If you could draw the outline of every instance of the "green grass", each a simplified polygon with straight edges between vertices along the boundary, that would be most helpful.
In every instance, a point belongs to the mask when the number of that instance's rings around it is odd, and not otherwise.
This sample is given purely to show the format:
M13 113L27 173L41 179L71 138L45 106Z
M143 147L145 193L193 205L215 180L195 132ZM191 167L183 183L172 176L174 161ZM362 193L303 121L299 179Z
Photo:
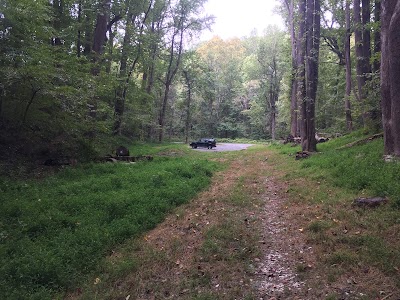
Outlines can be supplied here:
M190 158L182 156L176 157L157 157L151 162L142 162L134 164L87 164L74 168L67 168L53 177L37 181L19 181L3 178L0 182L0 299L53 299L55 295L62 295L65 291L75 288L91 274L102 267L105 258L115 246L156 226L175 207L187 202L210 183L216 164L201 158ZM153 154L162 151L171 151L177 147L161 146L156 149L144 147L131 151L135 154ZM135 266L131 262L122 267L120 273Z
M331 183L336 186L344 188L357 192L361 192L374 196L381 196L390 198L395 206L400 206L400 163L396 162L392 163L386 163L383 159L383 139L377 139L364 144L355 146L348 148L338 149L342 146L359 139L365 138L359 131L350 135L335 139L326 143L318 144L318 149L319 153L313 155L307 159L298 161L301 173L313 179L326 179ZM283 154L294 155L295 152L300 150L299 147L291 147L287 145L278 145L273 146Z

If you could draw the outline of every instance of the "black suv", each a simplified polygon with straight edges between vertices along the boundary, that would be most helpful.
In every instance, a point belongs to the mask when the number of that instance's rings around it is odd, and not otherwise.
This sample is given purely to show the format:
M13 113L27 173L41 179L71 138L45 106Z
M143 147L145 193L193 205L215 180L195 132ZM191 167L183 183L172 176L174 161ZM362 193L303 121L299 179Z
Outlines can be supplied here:
M195 149L198 147L206 147L209 149L213 149L211 148L216 147L216 140L213 138L202 138L197 141L192 142L191 141L190 146Z

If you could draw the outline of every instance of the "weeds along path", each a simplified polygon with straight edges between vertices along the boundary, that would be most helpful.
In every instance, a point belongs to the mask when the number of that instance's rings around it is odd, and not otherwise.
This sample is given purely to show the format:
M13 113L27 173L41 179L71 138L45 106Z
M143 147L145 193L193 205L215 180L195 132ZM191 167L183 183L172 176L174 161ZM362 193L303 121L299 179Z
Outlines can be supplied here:
M84 295L91 296L96 295L97 299L307 299L308 289L295 273L300 269L307 268L312 264L312 250L304 245L301 234L285 207L285 196L287 189L284 183L277 181L274 177L270 154L265 147L257 149L239 152L224 159L229 167L215 176L212 185L188 204L179 208L155 229L150 232L139 242L133 242L122 249L116 249L108 259L110 264L118 271L108 274L101 274L101 284L96 284Z

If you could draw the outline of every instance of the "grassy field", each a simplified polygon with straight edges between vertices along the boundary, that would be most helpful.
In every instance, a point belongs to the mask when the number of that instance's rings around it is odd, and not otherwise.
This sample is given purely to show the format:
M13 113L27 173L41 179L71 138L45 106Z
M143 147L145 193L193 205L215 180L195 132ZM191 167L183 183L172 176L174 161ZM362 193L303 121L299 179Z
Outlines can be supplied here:
M130 150L133 155L149 154L155 157L153 161L132 164L92 163L64 169L53 176L38 180L15 180L4 178L0 181L0 299L50 299L59 293L74 287L89 275L102 267L103 259L112 248L130 238L139 236L159 223L175 207L187 202L208 185L217 164L198 156L194 158L185 155L187 146L177 145L136 145Z

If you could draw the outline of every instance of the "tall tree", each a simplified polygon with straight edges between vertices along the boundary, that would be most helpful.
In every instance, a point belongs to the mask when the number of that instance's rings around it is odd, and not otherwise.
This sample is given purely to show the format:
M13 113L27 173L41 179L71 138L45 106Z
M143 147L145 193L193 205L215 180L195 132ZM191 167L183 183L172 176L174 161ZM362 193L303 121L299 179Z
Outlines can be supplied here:
M185 88L184 115L184 127L185 141L187 144L190 136L190 130L191 126L193 97L197 83L200 71L201 73L199 58L194 51L190 51L185 53L183 62L182 66L182 70L183 84Z
M350 43L351 31L351 27L350 0L345 0L345 16L346 30L344 46L345 54L346 77L345 100L345 109L346 123L346 127L348 131L352 131L353 127L351 108L351 103L350 98L351 100L352 81L351 60L351 50Z
M319 48L320 42L320 4L319 0L306 0L305 7L306 5L305 32L305 40L304 44L305 50L305 97L303 98L301 110L302 114L302 125L301 129L302 145L302 151L316 151L315 124L315 104L317 91L318 81Z
M113 134L120 134L123 115L124 113L128 87L136 67L142 55L143 42L143 37L148 16L153 5L153 0L147 1L142 1L142 5L138 5L139 9L134 13L132 2L128 0L126 3L126 23L124 36L122 45L120 62L119 79L122 82L116 91L116 95L114 107L114 115L115 119L113 129ZM135 52L134 57L132 57L132 62L129 71L127 65L129 56L129 52ZM135 26L137 30L135 38L136 42L133 48L132 45L132 40ZM132 51L134 47L135 51Z
M211 19L208 17L196 17L200 12L206 0L179 0L171 10L172 15L169 39L169 44L165 58L167 67L162 81L164 85L164 88L158 120L159 130L159 141L162 141L164 136L164 132L166 113L170 89L176 74L180 66L181 62L185 38L185 37L189 37L189 34L201 31Z
M99 65L101 61L100 57L103 53L104 48L107 38L106 39L107 29L107 25L109 20L109 16L111 4L111 0L102 0L98 10L95 28L94 29L94 35L92 47L92 50L94 54L94 66L92 69L92 75L98 75L100 71L100 67Z
M290 132L292 136L300 136L300 131L298 119L298 100L297 96L298 90L298 82L297 78L298 68L298 46L299 42L298 37L296 33L295 10L295 0L285 0L284 3L287 10L287 17L288 29L290 33L291 43L292 70L290 92Z
M370 62L371 54L370 31L370 0L362 0L362 10L360 0L354 0L353 12L354 16L354 26L356 61L357 84L358 98L361 106L362 120L364 126L368 126L368 110L366 101L367 95L366 83L370 78L371 69Z
M260 67L260 78L261 76L260 84L267 102L266 107L266 128L273 140L276 138L277 108L277 104L280 90L280 84L282 77L283 70L281 68L281 62L282 58L278 55L282 52L284 37L280 31L273 27L268 27L265 31L265 35L261 40L260 38L259 48L257 52L258 56L258 60Z
M384 150L385 154L400 157L400 53L398 50L400 46L400 34L398 29L400 25L400 1L396 0L384 0L382 3L382 20L381 35L382 49L381 72L381 101L384 135Z
M381 11L381 0L375 0L374 13L374 20L375 24L374 29L374 50L373 71L377 73L380 69L380 60L381 46L381 42L380 37L381 39L380 31Z

